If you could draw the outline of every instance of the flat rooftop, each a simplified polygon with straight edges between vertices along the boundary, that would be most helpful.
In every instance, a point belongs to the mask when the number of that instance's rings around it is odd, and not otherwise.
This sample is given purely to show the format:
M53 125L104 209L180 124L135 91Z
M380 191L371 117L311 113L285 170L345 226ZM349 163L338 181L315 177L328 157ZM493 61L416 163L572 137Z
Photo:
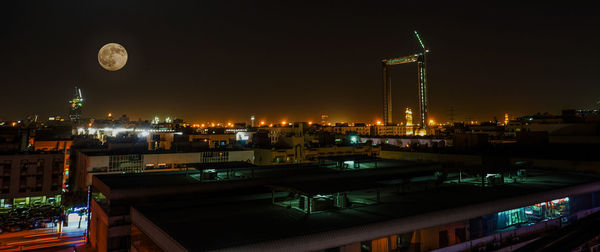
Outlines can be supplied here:
M218 193L201 200L177 200L133 205L134 209L184 247L190 251L222 249L263 243L276 240L282 241L327 232L350 229L385 222L405 223L406 232L420 228L409 222L401 222L413 218L422 218L421 222L431 222L427 225L434 226L436 219L439 225L455 221L463 220L561 197L562 193L567 194L589 188L595 190L600 179L599 175L551 172L530 170L527 179L521 183L499 185L490 187L479 187L474 184L447 182L436 187L421 191L401 193L394 192L381 195L381 203L376 204L317 212L307 215L301 211L271 204L271 195L247 195L246 199L226 200L219 197ZM315 187L305 184L308 190L318 190L322 184ZM363 230L363 236L372 234ZM331 236L326 236L325 240L332 240ZM337 180L333 179L330 183L335 184ZM429 218L425 215L436 213ZM467 218L468 214L475 215Z
M113 150L101 149L90 149L79 151L83 153L88 156L96 156L119 155L144 154L183 154L190 153L213 152L236 151L253 151L249 149L237 148L218 148L200 147L198 148L194 148L190 150L183 151L179 150L150 150L142 149L138 150L124 149L117 149Z
M106 174L94 175L94 177L112 190L125 189L133 189L138 188L143 189L149 186L158 187L202 183L198 180L184 175L187 173L191 175L200 173L198 170L209 169L229 169L234 172L237 171L247 171L254 170L255 177L283 177L340 173L341 171L313 164L274 165L268 166L256 166L242 162L227 162L223 163L206 163L198 164L198 167L190 167L187 171L159 172L130 173L120 174ZM397 172L413 172L423 170L423 168L431 165L412 161L390 160L377 160L377 168L387 169L397 168L402 170ZM347 169L346 171L366 172L375 166L373 163L360 164L365 169Z

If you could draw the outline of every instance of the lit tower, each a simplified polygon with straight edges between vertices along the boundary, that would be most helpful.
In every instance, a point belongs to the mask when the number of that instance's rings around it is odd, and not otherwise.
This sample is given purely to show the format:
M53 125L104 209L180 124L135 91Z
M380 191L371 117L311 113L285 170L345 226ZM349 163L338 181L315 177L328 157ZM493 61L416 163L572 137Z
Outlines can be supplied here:
M329 123L328 116L327 114L321 114L321 124L322 126L326 126Z
M75 124L79 123L81 116L82 109L83 99L80 88L75 87L75 96L69 101L70 105L69 117L71 121Z
M406 120L405 127L406 132L404 133L407 135L413 135L413 124L412 111L410 108L406 108L405 115Z

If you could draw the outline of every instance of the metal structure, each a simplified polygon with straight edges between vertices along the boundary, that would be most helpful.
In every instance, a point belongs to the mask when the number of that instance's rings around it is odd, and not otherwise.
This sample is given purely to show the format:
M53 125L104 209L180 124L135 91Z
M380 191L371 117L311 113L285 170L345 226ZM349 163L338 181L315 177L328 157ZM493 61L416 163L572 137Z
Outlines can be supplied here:
M401 57L385 59L382 60L383 80L383 119L385 124L393 124L392 113L391 75L391 71L390 67L397 65L416 62L418 67L419 100L420 118L420 124L423 128L427 127L427 118L428 110L427 106L428 102L427 97L427 73L426 62L427 54L429 51L426 47L417 31L413 31L419 43L421 52L412 55Z
M80 88L75 87L75 95L69 102L71 107L70 109L69 116L70 120L74 123L78 123L81 118L81 112L83 103L83 99Z

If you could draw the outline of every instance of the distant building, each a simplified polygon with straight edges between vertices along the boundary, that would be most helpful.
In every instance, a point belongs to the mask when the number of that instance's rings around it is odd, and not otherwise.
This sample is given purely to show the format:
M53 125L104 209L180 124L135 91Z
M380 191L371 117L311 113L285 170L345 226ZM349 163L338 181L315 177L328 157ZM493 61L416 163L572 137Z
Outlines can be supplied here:
M356 124L353 126L349 126L346 124L347 125L343 125L339 126L337 125L333 127L333 131L334 133L344 135L350 133L355 133L362 136L367 136L371 134L371 126L367 126L363 124L356 125Z
M380 147L366 146L335 146L325 147L309 148L301 147L299 143L293 148L263 149L258 148L254 149L256 158L255 163L259 165L296 164L303 163L314 163L331 157L352 156L366 156L377 157L381 151Z
M505 127L505 134L511 137L515 137L521 132L545 132L548 137L548 143L577 144L600 144L600 113L595 110L566 110L560 115L552 115L547 113L524 116L520 117L515 120L511 120Z
M82 113L83 99L80 88L75 87L75 96L69 101L70 105L69 118L73 124L78 124L80 121Z
M321 125L325 126L328 125L329 125L329 121L328 116L327 114L321 114Z
M413 135L414 133L414 127L413 122L412 111L410 108L406 108L405 115L406 122L405 125L405 129L406 135Z
M407 132L406 127L403 125L373 125L371 129L371 136L404 136Z

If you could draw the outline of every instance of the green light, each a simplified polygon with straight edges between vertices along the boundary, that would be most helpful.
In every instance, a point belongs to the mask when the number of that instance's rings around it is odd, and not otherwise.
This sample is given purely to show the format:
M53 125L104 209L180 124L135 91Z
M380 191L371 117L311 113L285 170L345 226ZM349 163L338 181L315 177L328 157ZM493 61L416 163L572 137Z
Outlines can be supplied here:
M420 44L425 51L426 49L424 48L426 48L423 42L420 37L420 36L416 30L414 32Z
M351 135L350 140L352 144L356 144L358 141L358 137L356 136L352 136Z

